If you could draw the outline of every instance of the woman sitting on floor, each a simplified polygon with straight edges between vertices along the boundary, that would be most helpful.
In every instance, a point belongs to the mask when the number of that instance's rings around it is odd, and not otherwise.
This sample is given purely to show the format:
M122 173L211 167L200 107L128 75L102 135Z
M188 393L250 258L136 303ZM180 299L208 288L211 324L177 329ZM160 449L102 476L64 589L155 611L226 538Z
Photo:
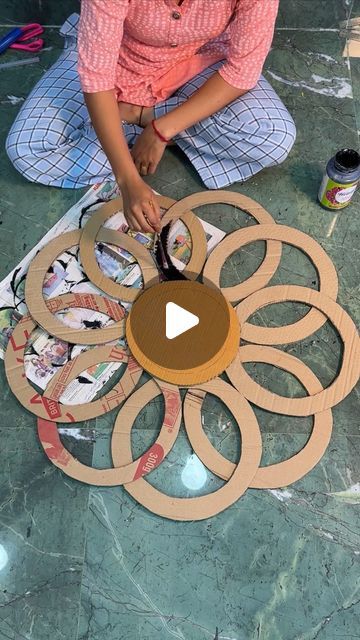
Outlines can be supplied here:
M130 226L137 230L151 231L159 228L160 212L152 190L140 177L155 173L168 142L175 142L187 156L208 188L221 188L249 178L264 168L282 163L292 148L296 135L294 122L281 100L260 72L271 45L279 0L82 0L80 17L74 13L63 26L61 32L65 37L65 48L58 61L45 73L21 108L7 138L7 152L15 167L29 180L60 187L74 188L116 178L123 196L124 211Z

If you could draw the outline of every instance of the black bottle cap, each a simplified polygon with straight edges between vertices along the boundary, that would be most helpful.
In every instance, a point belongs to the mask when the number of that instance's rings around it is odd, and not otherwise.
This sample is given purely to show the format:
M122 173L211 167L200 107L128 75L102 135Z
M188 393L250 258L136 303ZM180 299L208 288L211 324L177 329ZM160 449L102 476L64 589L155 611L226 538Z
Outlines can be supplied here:
M344 172L349 172L354 171L359 168L360 164L360 156L358 152L352 149L342 149L336 154L335 159L335 166L339 171Z

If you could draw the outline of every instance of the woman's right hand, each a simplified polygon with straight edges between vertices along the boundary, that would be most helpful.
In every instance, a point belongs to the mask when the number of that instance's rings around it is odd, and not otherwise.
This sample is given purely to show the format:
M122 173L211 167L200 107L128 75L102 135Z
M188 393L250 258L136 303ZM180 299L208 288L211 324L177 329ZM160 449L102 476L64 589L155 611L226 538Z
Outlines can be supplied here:
M140 176L137 175L123 182L119 185L123 199L124 213L125 217L130 228L136 231L140 231L153 233L161 231L160 210L155 194L149 186L144 182Z

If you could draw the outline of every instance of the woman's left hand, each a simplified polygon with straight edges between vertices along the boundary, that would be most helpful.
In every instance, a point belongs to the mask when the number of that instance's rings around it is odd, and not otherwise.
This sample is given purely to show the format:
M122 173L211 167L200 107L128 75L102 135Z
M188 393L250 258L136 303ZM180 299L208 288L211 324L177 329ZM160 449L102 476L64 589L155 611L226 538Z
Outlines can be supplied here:
M144 176L154 174L166 148L166 143L161 141L154 131L150 123L145 127L143 131L137 139L131 151L134 162L140 175Z

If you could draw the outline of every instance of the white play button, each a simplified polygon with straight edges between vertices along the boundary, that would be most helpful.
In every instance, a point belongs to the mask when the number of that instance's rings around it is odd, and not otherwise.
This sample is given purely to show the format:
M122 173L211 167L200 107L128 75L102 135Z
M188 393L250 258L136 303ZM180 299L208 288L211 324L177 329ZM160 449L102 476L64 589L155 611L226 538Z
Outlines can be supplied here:
M166 304L166 337L171 340L184 333L199 324L199 317L183 308L175 303L171 302Z

